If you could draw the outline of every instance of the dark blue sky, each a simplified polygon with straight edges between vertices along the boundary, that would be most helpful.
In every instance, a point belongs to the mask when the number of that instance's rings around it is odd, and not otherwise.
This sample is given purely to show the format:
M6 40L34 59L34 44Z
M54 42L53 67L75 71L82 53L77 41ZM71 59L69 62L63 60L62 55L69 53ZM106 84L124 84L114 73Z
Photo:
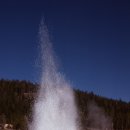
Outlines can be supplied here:
M77 1L71 0L29 0L18 0L1 0L0 3L0 78L11 79L29 80L34 82L39 80L39 69L37 64L38 50L38 34L39 24L42 16L44 16L46 23L48 27L55 50L60 60L62 71L73 85L76 88L87 91L92 91L97 94L111 98L119 99L120 98L126 101L130 101L130 30L130 1L123 0L114 1L116 0L81 0Z

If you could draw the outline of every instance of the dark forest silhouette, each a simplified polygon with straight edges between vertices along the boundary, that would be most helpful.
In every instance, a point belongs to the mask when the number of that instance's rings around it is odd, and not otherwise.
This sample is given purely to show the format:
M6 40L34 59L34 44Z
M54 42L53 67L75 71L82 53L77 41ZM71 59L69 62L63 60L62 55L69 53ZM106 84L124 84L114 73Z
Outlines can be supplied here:
M32 83L28 81L11 80L7 80L1 79L0 82L0 124L9 123L13 124L15 128L19 128L24 130L27 129L27 125L30 120L31 122L32 116L32 112L33 104L37 95L37 91L40 85ZM84 128L82 129L86 130L90 123L88 120L88 106L89 102L95 102L98 106L102 108L107 115L112 119L113 124L112 124L114 129L123 130L129 129L130 130L130 102L128 103L124 101L120 100L108 99L108 98L97 95L96 95L92 92L85 92L78 90L74 90L75 94L76 101L78 109L78 113L81 121L80 125Z

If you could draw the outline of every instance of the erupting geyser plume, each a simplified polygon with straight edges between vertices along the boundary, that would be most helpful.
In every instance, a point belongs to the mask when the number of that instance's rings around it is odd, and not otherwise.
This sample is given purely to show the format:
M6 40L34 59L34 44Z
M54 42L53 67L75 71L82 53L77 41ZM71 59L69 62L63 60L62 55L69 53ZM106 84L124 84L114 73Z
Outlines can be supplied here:
M47 28L46 27L43 21L40 26L39 34L40 38L41 52L41 58L42 72L41 83L37 99L34 105L34 110L33 121L32 121L30 130L78 130L78 128L76 124L77 114L74 99L73 91L71 88L70 84L65 80L64 76L60 73L56 64L54 51L53 50L52 44L50 41Z

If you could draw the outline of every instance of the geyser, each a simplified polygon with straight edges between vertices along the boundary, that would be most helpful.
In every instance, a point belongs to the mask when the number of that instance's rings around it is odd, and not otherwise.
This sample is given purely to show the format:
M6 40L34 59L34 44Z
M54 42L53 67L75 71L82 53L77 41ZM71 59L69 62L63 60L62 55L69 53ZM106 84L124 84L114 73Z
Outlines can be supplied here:
M50 41L48 32L47 28L44 23L45 22L41 22L40 28L39 31L39 38L41 49L41 68L42 70L41 83L38 94L38 96L34 105L33 118L33 120L30 126L30 130L78 130L78 127L76 122L77 118L77 113L74 99L73 90L72 90L70 85L65 79L63 75L59 72L55 58L55 56L52 45L51 41Z

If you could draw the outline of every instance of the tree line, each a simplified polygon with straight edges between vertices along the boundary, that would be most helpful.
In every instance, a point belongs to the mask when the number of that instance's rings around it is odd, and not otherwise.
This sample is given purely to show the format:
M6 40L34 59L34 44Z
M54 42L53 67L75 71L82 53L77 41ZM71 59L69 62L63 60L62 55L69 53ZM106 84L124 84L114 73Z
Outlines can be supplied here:
M7 80L1 79L0 82L0 124L9 123L13 124L16 129L26 130L27 129L27 125L32 119L32 110L39 86L38 84L29 82L30 81L11 80ZM120 99L121 100L108 99L108 98L97 95L92 92L86 92L79 90L74 90L75 98L78 110L80 125L81 125L83 130L87 130L88 127L90 127L90 123L88 120L88 107L90 102L95 102L99 107L103 109L104 113L108 115L111 119L112 121L112 125L115 130L130 130L130 102L125 102Z

